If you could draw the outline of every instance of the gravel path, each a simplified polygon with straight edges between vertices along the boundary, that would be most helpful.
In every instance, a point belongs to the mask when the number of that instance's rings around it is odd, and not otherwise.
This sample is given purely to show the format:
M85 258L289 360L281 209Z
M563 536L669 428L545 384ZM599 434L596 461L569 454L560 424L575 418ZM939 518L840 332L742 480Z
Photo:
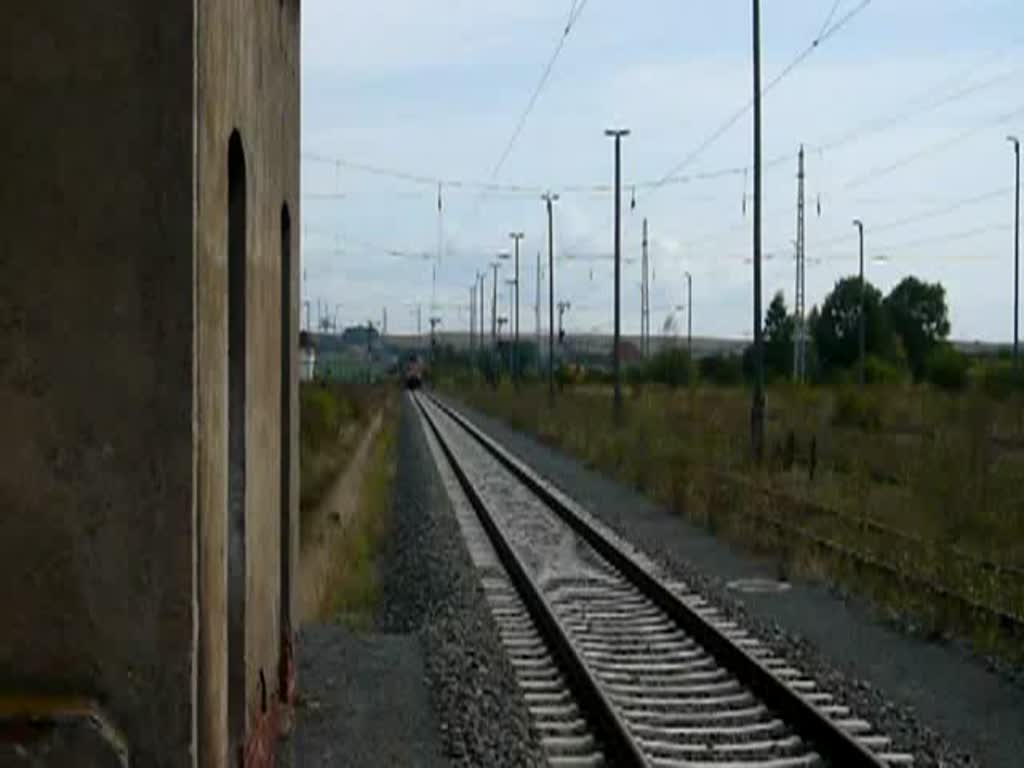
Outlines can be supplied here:
M416 633L422 640L431 702L439 722L443 751L453 766L543 766L542 753L530 729L529 718L482 591L424 437L420 420L409 397L403 397L394 503L395 529L384 563L384 597L379 618L379 630L390 633Z
M283 763L304 768L345 765L386 768L399 765L411 768L444 768L440 745L427 687L423 682L424 659L421 646L415 635L355 634L337 623L305 626L300 633L299 678L302 682L301 700L291 763Z
M907 636L876 620L866 606L841 597L818 585L796 583L783 593L740 594L725 587L732 579L775 576L772 563L746 556L626 488L587 469L578 462L473 410L461 408L473 421L537 471L740 622L893 739L895 748L915 753L918 766L988 766L1016 768L1024 751L1024 689L993 673L958 648Z

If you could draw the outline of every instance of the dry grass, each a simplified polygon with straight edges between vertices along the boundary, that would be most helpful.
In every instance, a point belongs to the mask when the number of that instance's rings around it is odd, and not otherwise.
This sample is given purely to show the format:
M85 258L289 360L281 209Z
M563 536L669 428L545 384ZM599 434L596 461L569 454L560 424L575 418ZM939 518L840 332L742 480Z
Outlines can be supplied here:
M347 464L360 438L373 416L379 409L385 395L384 388L355 384L325 384L303 382L300 388L300 524L305 530L308 526L310 512L319 505L324 495Z
M362 480L355 514L345 522L345 530L337 548L332 554L333 563L328 594L328 614L359 630L371 626L380 596L378 553L391 528L392 518L392 490L396 467L397 414L392 400L385 407L382 426L371 449Z
M552 410L543 388L491 390L461 386L455 394L517 428L531 432L711 529L779 558L780 567L823 578L867 595L888 611L912 615L929 630L967 633L987 649L1002 650L968 604L1024 618L1024 529L1024 443L1020 401L995 401L977 393L955 396L924 389L871 389L866 393L790 387L773 388L768 399L765 465L755 468L749 460L749 393L739 389L700 388L673 390L650 386L627 391L625 421L619 429L612 423L610 391L600 387L563 391ZM812 440L815 454L813 480L810 475ZM923 585L939 588L938 598Z

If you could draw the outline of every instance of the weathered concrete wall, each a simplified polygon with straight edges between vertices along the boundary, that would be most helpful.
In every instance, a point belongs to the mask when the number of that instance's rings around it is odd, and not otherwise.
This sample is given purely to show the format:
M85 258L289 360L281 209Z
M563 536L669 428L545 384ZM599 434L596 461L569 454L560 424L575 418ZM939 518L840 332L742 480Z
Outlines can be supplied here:
M269 699L277 692L281 625L281 502L282 279L287 279L292 331L298 328L299 221L299 0L169 0L165 2L53 0L6 8L0 42L7 64L0 94L0 207L5 233L0 240L0 420L7 435L0 448L0 579L6 599L0 639L0 693L73 693L98 698L127 736L135 765L228 765L227 714L227 144L233 130L243 138L247 174L247 411L245 699L247 729L259 721L261 676ZM297 533L297 359L292 342L286 367L291 386L290 495L284 516ZM281 206L291 218L292 274L281 273ZM298 558L297 534L290 537L292 571Z
M227 441L227 254L227 147L232 132L238 130L245 150L248 212L247 235L248 263L247 285L248 331L246 490L246 683L249 726L259 714L261 673L266 682L268 699L276 693L279 640L280 504L281 467L279 458L280 388L281 208L290 208L293 263L290 284L293 334L298 327L299 137L299 0L252 3L247 0L199 0L197 281L199 433L198 486L202 548L200 584L205 603L200 608L200 753L202 765L220 765L228 744L226 610L227 586L225 497L228 489L224 463ZM291 521L297 532L297 444L293 436ZM293 343L288 367L292 378L292 424L297 425L296 351ZM297 535L292 536L292 569L298 557Z
M193 324L192 320L193 88L194 25L189 2L52 0L48 2L6 4L0 34L4 76L0 91L0 220L0 425L0 581L5 602L0 629L0 692L78 693L98 698L131 740L136 765L187 765L192 736L192 431Z

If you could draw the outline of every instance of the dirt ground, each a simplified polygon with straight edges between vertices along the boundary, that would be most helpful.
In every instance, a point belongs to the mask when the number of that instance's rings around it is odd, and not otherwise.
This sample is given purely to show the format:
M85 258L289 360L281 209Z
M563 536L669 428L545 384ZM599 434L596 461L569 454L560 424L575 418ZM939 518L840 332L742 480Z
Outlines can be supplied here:
M301 550L299 570L299 617L301 624L322 618L331 569L331 552L337 550L337 543L345 536L347 523L358 507L360 484L374 439L381 427L383 414L377 414L361 437L349 463L330 488L319 505L310 514L308 532L301 543Z

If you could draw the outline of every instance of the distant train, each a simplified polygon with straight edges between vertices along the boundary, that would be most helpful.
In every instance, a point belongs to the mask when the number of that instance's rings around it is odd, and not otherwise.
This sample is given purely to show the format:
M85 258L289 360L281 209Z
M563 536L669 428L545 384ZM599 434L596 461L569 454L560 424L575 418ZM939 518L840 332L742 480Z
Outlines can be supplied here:
M405 359L402 366L402 375L406 389L411 390L419 389L422 385L425 377L426 369L424 362L420 356L414 354Z

